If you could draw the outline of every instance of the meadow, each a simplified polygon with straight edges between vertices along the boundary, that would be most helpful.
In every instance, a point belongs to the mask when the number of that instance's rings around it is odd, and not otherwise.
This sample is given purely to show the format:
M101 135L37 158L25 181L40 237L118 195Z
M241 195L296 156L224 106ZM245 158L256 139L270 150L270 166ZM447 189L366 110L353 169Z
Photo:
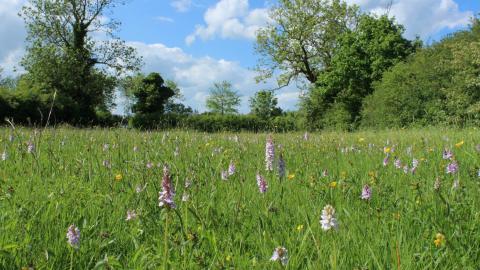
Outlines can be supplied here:
M480 130L429 129L344 133L339 132L267 134L239 133L200 133L185 131L144 132L124 129L81 129L65 128L51 129L1 128L0 133L0 269L480 269ZM284 162L285 171L278 166L280 157ZM266 146L269 136L272 144Z

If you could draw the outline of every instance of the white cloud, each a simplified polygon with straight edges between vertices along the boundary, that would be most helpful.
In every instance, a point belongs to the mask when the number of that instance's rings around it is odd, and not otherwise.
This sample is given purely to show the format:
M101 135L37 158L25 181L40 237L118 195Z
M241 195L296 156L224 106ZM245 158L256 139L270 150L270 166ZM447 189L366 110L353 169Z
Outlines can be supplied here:
M192 5L192 0L175 0L171 1L171 6L175 8L177 11L181 12L185 12L189 10Z
M255 39L256 31L268 21L268 9L257 9L249 10L249 5L248 0L220 0L215 6L208 8L204 15L205 25L196 25L195 30L193 33L186 37L185 42L189 44L193 43L198 36L203 40L211 39L217 36L226 39Z
M248 100L257 90L275 88L276 84L274 80L271 80L265 84L257 85L254 78L256 74L251 70L242 67L239 63L222 59L215 59L207 56L201 57L194 57L186 53L181 49L168 47L162 44L147 44L139 42L130 42L129 44L137 49L140 55L142 55L146 64L143 70L145 73L152 72L159 72L165 78L175 80L179 85L186 99L185 103L195 109L201 111L205 111L205 100L213 83L226 80L232 83L235 90L237 90L242 97L242 103L240 108L240 112L245 113L249 112ZM280 90L279 105L286 109L294 109L298 98L298 91L294 86ZM291 92L295 93L287 95Z
M19 62L23 54L23 46L26 35L23 20L17 15L24 1L22 0L0 0L0 36L1 40L0 47L0 66L5 69L3 71L11 76L14 70L19 68Z
M346 0L350 3L359 5L364 10L377 14L384 14L389 12L389 15L395 16L398 22L402 24L406 27L405 37L409 38L414 38L417 34L423 39L427 39L444 29L454 29L468 25L473 14L473 11L460 11L458 4L453 0Z
M175 21L172 18L163 16L159 16L155 17L155 20L162 22L172 23Z

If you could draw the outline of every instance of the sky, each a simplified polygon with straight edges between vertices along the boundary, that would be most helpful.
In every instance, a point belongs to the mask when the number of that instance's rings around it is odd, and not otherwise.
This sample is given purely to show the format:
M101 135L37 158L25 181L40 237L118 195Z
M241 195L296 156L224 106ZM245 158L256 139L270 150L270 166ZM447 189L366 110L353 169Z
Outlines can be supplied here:
M176 81L185 97L184 103L201 112L206 110L205 101L213 83L226 80L231 82L242 98L240 113L249 112L248 100L258 90L275 88L276 84L275 77L263 84L256 84L254 68L258 57L254 52L255 32L268 21L268 8L277 0L127 0L125 5L117 7L108 16L122 23L117 35L135 48L144 61L142 72L159 72L164 78ZM472 16L480 13L480 0L345 0L350 4L358 4L363 11L382 15L387 12L405 26L405 37L411 39L418 36L427 43L439 40L447 34L467 27ZM19 75L22 71L18 64L24 53L25 28L22 21L17 15L26 0L0 0L0 65L6 75ZM287 110L296 110L301 89L295 83L276 92L280 108ZM113 111L120 113L124 112L123 99L119 97L116 102L120 105Z

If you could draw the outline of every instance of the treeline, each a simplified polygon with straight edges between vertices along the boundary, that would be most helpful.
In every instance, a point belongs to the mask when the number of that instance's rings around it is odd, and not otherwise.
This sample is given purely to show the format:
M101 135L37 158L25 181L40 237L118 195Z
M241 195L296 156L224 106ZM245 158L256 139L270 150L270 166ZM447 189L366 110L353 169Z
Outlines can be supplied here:
M393 18L362 13L357 6L347 4L340 0L280 0L270 10L271 22L258 32L255 49L259 57L257 69L259 82L277 75L279 89L295 81L304 81L307 90L301 98L298 112L285 112L278 107L277 90L261 90L250 98L250 114L239 115L240 96L231 83L225 81L212 84L205 106L210 111L200 114L183 104L184 98L177 84L155 72L148 74L139 73L142 63L135 50L113 35L118 24L113 21L106 23L100 18L117 4L119 0L105 0L104 5L98 6L89 1L71 0L60 3L49 0L31 0L21 13L27 27L27 52L21 63L26 72L18 78L0 78L0 119L12 119L15 123L38 125L67 123L78 126L127 126L144 129L163 128L184 128L210 132L221 131L280 131L333 129L340 130L355 130L361 128L388 128L433 125L449 125L461 127L480 124L480 20L474 17L469 28L452 34L429 46L424 46L419 39L409 40L403 36L404 30ZM120 92L128 99L127 116L112 115L115 92ZM93 40L92 33L103 28L108 38L102 41Z

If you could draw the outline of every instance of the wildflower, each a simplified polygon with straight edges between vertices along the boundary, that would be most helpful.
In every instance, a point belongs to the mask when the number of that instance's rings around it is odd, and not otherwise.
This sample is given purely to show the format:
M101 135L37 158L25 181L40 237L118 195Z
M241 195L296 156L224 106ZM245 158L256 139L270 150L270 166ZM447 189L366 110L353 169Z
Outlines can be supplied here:
M307 140L308 142L309 136L308 132L305 132L303 136L303 138L306 142Z
M111 165L109 160L103 160L102 165L107 168L111 168Z
M80 242L80 230L73 224L68 227L68 228L66 236L68 244L74 248L79 248Z
M456 189L460 187L460 183L459 179L455 179L452 186L453 189Z
M122 174L116 174L115 176L115 180L118 182L122 180L123 178Z
M136 146L134 146L133 149L134 152L137 152L138 151L138 147Z
M145 186L142 187L140 184L138 184L135 189L136 193L141 193L146 187L146 183Z
M291 173L293 174L290 174L286 177L290 180L293 180L295 178L295 174Z
M236 171L236 167L234 163L232 162L234 161L231 161L228 168L228 176L232 176L235 172Z
M443 159L447 160L451 160L453 156L453 154L450 150L446 149L444 149L442 157L443 157Z
M228 172L227 171L223 171L222 169L221 174L221 179L223 180L227 180L228 176Z
M412 162L412 167L418 167L419 161L417 159L413 159Z
M1 160L4 161L8 159L8 155L6 151L4 151L1 156Z
M453 174L457 172L458 170L458 163L456 161L452 161L454 162L449 163L446 168L446 173L449 174Z
M185 202L189 201L190 196L189 195L187 192L184 192L182 196L182 201Z
M296 229L296 230L300 232L301 231L303 230L304 226L305 225L301 224L297 226Z
M401 160L397 158L395 158L394 164L395 168L400 169L402 167Z
M389 162L390 157L388 153L385 158L383 160L383 166L387 166Z
M364 200L370 200L372 192L371 193L371 189L368 185L364 185L363 190L362 188L361 199Z
M109 148L109 144L105 144L107 143L103 144L103 151L107 151Z
M267 191L268 187L266 180L265 181L264 177L257 173L256 177L257 183L260 193L265 193Z
M288 250L285 248L280 246L276 248L275 249L271 258L270 261L280 261L283 266L287 265L288 261Z
M27 151L28 153L32 153L35 152L35 144L33 142L29 141L27 144Z
M358 141L361 142L365 141L365 138L362 137L361 139L360 137Z
M125 220L128 221L132 220L137 218L137 212L136 214L135 210L127 210L127 215Z
M389 154L391 152L391 148L389 147L384 147L383 151L384 151L385 154Z
M175 194L175 192L172 185L170 177L169 169L167 165L164 165L163 171L162 186L162 190L159 194L159 206L161 207L166 206L170 208L175 208L176 206L173 200L173 198Z
M275 154L274 144L271 136L270 135L267 139L265 150L265 154L266 170L269 171L273 171L274 154Z
M285 172L286 168L284 158L283 160L283 155L281 154L279 155L278 166L278 173L280 178L284 178L285 176Z
M411 156L412 154L412 146L408 146L410 147L407 147L406 151L407 155Z
M335 210L331 205L327 205L323 208L320 222L323 230L327 231L333 228L336 229L338 228L338 223L335 214Z
M336 181L332 181L331 183L330 181L329 187L332 188L336 188L337 186L337 182Z
M464 144L464 141L463 140L455 144L455 147L459 148L460 147Z
M147 162L146 166L149 170L150 169L153 167L153 163L151 162Z
M322 172L322 177L327 177L328 175L328 170L326 169L325 168Z
M445 244L446 240L445 241L445 236L441 233L437 233L435 238L434 243L436 247L439 247Z

